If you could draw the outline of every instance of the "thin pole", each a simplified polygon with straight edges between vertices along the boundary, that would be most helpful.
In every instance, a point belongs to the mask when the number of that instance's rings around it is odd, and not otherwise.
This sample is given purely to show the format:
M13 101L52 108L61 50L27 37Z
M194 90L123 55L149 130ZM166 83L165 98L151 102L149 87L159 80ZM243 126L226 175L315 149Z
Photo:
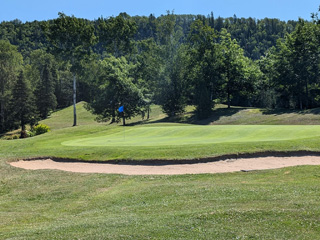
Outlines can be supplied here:
M76 76L74 72L73 75L73 101L74 117L74 121L73 126L76 126L77 125L77 121L76 108Z
M125 126L123 126L123 130L124 142L126 138L125 133Z
M125 140L125 120L124 111L122 112L123 116L123 123L124 137L124 142Z

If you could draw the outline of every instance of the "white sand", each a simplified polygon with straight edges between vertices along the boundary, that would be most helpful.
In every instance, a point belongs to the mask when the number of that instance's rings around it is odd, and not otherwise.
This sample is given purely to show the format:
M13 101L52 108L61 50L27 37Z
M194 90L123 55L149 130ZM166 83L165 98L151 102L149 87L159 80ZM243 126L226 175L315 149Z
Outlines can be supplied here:
M57 162L50 159L44 160L20 161L10 163L12 166L32 170L47 169L53 169L72 172L83 173L99 173L114 174L137 175L170 175L191 174L214 173L221 173L241 171L260 170L281 168L285 167L303 165L320 165L320 156L299 156L297 157L270 157L244 158L232 159L206 163L184 164L154 165L147 164L143 165L118 164L100 163L67 162Z

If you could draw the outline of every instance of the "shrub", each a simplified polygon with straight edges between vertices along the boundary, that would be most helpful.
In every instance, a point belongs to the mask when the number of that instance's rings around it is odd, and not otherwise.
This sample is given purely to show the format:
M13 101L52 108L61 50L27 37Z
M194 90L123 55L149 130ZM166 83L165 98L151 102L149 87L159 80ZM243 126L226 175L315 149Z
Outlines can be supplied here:
M40 124L36 125L33 129L33 133L34 131L35 135L39 135L50 131L50 127L44 124Z
M34 131L26 131L27 135L27 137L32 137L36 135Z

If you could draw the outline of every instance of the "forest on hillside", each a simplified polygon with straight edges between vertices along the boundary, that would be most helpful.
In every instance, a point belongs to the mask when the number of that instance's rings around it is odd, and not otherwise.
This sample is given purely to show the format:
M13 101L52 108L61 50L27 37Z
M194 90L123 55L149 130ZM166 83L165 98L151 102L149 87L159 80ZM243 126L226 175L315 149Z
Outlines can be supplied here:
M177 15L172 12L159 16L130 16L124 12L115 17L101 18L91 21L60 13L56 19L45 21L23 22L16 20L0 23L0 134L20 126L24 132L26 124L35 125L41 119L47 118L51 112L80 101L87 101L86 108L97 115L97 120L114 122L140 114L147 116L151 104L158 104L169 117L181 114L187 105L194 105L198 119L209 117L215 104L221 103L240 106L275 108L306 109L320 107L320 21L317 13L312 14L312 22L301 19L287 22L269 18L261 19L231 17L227 18L215 17L213 13L207 16L199 15ZM124 113L117 111L120 106L124 106ZM77 125L75 116L73 125Z

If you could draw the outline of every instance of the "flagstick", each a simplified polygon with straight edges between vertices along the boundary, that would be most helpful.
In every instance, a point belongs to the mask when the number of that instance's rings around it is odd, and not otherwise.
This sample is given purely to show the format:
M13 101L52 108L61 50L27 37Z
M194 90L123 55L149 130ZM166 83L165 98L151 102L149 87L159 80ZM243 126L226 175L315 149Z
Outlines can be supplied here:
M124 134L124 142L125 140L125 127L123 125L124 132L123 130Z
M125 142L125 126L123 124L123 136ZM123 114L124 116L124 113Z
M124 107L122 104L122 106L118 108L118 110L121 114L122 112L123 124L123 139L125 142L125 118L124 111Z
M124 111L122 112L123 116L123 126L124 138L124 142L125 140L125 120Z

